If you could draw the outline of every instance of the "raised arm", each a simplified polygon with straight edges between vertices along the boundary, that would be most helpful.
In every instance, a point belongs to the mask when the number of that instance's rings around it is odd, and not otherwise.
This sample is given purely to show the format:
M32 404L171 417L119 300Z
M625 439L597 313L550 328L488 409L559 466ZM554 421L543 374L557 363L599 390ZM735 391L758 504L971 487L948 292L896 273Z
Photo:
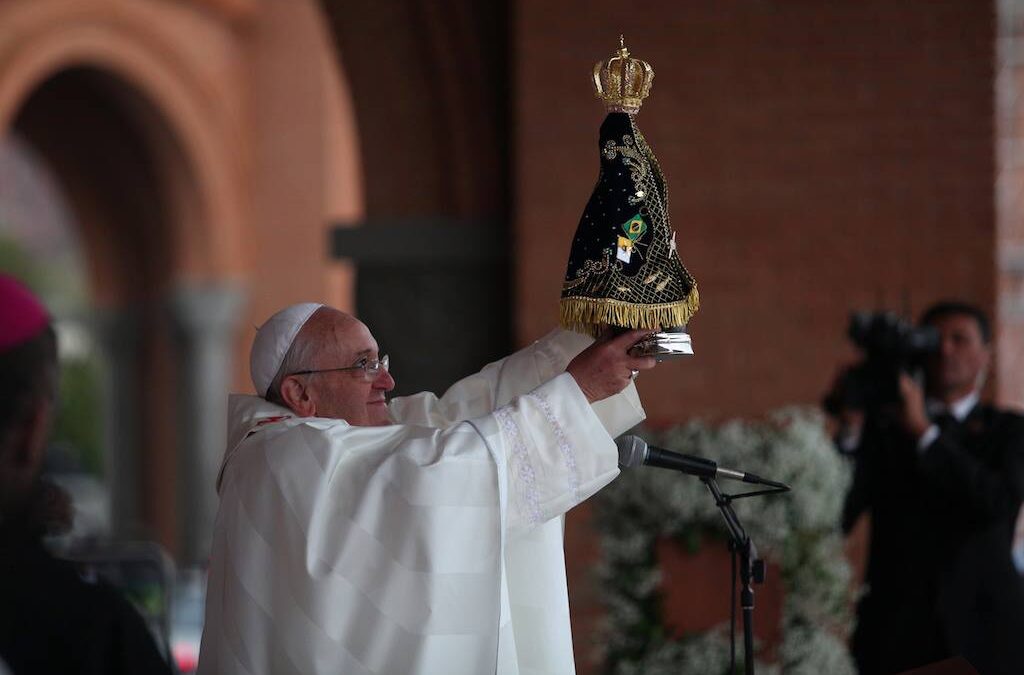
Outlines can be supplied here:
M396 398L389 405L395 422L443 428L456 422L476 418L490 413L520 395L531 391L565 371L570 362L593 343L592 338L573 332L557 329L531 345L501 360L485 366L481 371L456 382L441 397L428 393ZM644 414L634 387L630 382L620 395L595 404L595 409L609 433L616 435L643 420Z

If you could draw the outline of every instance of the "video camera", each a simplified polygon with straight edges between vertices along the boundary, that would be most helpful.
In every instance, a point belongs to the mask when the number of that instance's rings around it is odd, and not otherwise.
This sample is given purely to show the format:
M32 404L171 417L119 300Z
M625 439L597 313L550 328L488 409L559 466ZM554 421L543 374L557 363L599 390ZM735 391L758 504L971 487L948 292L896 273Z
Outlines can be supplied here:
M824 411L836 416L842 409L855 409L871 411L883 406L900 401L898 379L901 372L915 374L922 369L928 356L938 351L940 343L939 332L933 326L916 326L892 312L855 312L851 316L847 335L864 354L864 359L845 373L823 402Z

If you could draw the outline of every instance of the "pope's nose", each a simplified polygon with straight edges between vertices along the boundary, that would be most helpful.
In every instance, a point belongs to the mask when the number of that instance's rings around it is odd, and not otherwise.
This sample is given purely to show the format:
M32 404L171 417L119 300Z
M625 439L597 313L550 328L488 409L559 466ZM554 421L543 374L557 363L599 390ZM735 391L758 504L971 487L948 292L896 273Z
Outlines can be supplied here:
M373 382L373 387L376 389L380 389L386 391L391 391L395 386L395 381L388 370L382 368L375 380Z

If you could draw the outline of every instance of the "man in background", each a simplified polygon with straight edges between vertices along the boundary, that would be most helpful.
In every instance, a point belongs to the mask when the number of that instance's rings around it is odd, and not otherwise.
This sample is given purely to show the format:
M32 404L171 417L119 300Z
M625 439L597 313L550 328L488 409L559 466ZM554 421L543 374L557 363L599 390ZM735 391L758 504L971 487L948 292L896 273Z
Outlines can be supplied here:
M1024 593L1011 558L1013 528L1024 493L1024 417L979 402L991 358L989 321L979 309L965 303L943 302L925 311L920 324L936 328L940 346L926 364L923 388L907 373L899 374L899 400L894 407L871 408L860 437L855 477L843 518L847 530L864 509L871 513L871 530L866 593L858 606L858 623L852 646L861 674L894 673L959 655L967 658L982 675L1022 673L1020 641L1024 633Z
M112 588L100 582L89 584L80 579L72 566L49 555L41 540L44 535L69 526L70 508L64 494L41 479L40 473L55 405L58 375L56 338L46 311L25 287L9 276L0 274L0 673L4 666L14 675L47 674L157 674L170 673L139 613Z

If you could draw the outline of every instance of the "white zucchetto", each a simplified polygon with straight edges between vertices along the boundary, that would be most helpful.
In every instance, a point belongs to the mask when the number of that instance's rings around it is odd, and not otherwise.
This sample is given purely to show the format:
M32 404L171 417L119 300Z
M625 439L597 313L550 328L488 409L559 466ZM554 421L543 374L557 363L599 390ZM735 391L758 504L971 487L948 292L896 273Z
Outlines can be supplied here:
M276 313L257 329L250 354L250 370L252 381L259 396L266 397L267 392L297 334L312 314L325 305L317 303L299 303L288 307Z

